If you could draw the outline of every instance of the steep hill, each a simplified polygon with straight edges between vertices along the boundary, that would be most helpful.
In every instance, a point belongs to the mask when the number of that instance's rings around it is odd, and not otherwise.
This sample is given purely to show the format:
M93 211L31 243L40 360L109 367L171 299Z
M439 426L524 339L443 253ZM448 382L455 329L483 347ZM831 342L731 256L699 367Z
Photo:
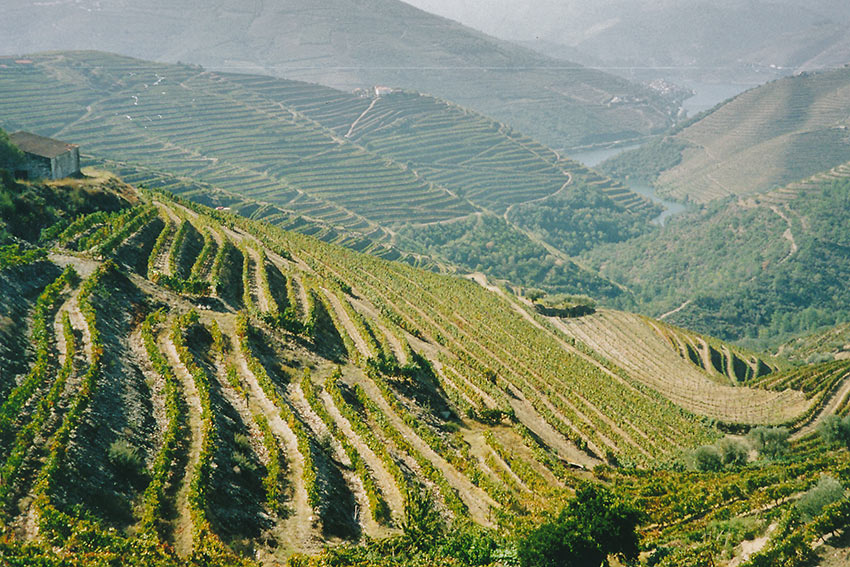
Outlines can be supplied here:
M33 63L12 63L0 70L0 88L9 95L0 99L0 124L9 129L24 129L77 142L136 183L165 188L210 205L230 207L251 216L291 227L300 217L302 230L325 231L327 238L378 251L398 257L399 251L430 254L438 259L527 285L607 296L622 293L617 287L576 265L566 256L600 241L617 241L647 231L656 207L626 187L574 162L507 126L456 105L415 93L399 92L379 97L362 97L315 85L254 75L218 74L194 67L153 63L101 53L77 52L33 57ZM574 232L561 238L570 244L553 251L541 242L534 213L573 199L576 207L559 207L559 221ZM425 250L421 234L435 231L440 238ZM484 247L492 240L507 242L511 249ZM447 242L443 226L450 226L455 237ZM488 231L475 230L483 221Z
M648 515L643 536L653 547L679 537L689 540L672 557L699 552L690 533L713 508L731 516L769 513L763 502L806 490L825 471L846 470L847 454L804 435L829 412L839 410L848 381L846 366L816 366L780 372L753 354L641 317L608 311L573 322L543 315L509 291L376 258L157 192L137 190L105 174L80 180L22 184L4 178L1 188L14 207L0 211L7 221L33 203L50 204L25 227L11 226L0 251L0 353L28 341L32 347L13 369L0 357L11 377L0 394L0 524L3 530L0 557L14 564L277 565L289 557L295 565L332 561L402 565L416 557L429 564L484 565L530 545L529 531L575 492L600 491L601 506L620 511L637 497ZM717 424L737 429L778 422L801 431L781 463L766 455L752 465L734 464L725 474L682 472L690 448L719 439ZM470 541L484 547L469 556ZM661 518L680 520L660 529ZM26 324L7 325L10 316Z
M765 192L830 169L850 160L850 66L834 70L804 74L775 81L741 94L688 124L666 139L621 155L600 166L604 170L620 176L633 175L650 178L661 193L675 199L704 203L728 195L747 195Z
M318 3L302 0L270 3L223 0L204 2L193 0L148 2L142 7L126 0L105 3L96 1L44 3L15 0L5 6L7 16L0 25L0 53L16 54L53 49L96 49L155 60L199 64L214 70L254 72L316 82L348 90L383 85L419 90L479 110L559 148L641 137L669 126L676 109L653 91L611 75L547 57L513 44L501 41L395 0L328 0Z
M674 220L652 235L637 238L625 244L598 247L588 254L588 263L600 269L601 273L630 288L646 312L670 322L729 340L745 340L776 346L783 338L850 320L850 300L845 283L850 271L850 249L845 228L849 223L850 166L843 165L798 183L748 199L724 198Z

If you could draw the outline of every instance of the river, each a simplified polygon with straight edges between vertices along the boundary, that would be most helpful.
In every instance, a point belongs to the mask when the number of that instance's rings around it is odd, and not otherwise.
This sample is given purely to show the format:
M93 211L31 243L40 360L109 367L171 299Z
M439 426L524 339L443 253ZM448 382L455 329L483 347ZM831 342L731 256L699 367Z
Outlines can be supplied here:
M681 203L667 200L657 195L654 188L648 184L631 182L627 184L631 190L648 198L654 202L661 204L664 208L661 214L651 220L654 224L663 225L670 216L674 215L687 210L687 206ZM596 149L568 154L568 158L576 160L590 167L594 167L607 159L625 151L639 147L636 145L611 148Z

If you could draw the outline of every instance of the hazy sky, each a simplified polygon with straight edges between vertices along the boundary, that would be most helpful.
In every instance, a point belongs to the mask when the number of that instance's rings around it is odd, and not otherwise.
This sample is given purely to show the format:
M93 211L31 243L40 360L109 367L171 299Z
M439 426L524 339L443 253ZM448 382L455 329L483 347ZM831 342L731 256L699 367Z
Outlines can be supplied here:
M505 38L519 40L530 40L556 36L578 42L599 27L606 27L626 13L661 11L666 8L677 7L690 7L699 4L740 8L747 5L760 5L770 11L770 5L793 6L821 14L830 21L850 21L850 0L402 0L424 10L450 18L490 34Z

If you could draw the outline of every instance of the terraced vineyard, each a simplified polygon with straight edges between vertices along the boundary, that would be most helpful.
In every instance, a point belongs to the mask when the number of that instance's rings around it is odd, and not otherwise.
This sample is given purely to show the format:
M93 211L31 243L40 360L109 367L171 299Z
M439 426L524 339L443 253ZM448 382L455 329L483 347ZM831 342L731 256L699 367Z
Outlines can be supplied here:
M637 316L607 312L573 321L544 319L506 291L380 259L183 200L103 180L70 182L121 196L124 208L70 218L42 231L48 258L29 257L44 274L26 329L35 347L26 369L3 394L0 423L2 525L9 537L0 552L21 561L50 558L58 549L72 557L142 558L149 564L277 564L296 553L319 553L324 543L407 537L421 495L433 503L440 521L489 527L531 521L540 510L592 479L591 468L604 477L608 463L644 467L677 462L683 451L714 441L721 435L714 422L743 426L784 422L813 427L825 407L842 411L837 390L848 385L845 361L766 375L767 363L743 351ZM26 264L0 272L10 282L31 276ZM18 547L20 541L49 541L52 549ZM741 363L747 387L731 385ZM688 359L687 346L704 357Z
M802 180L850 161L850 141L847 116L850 87L850 69L846 67L780 79L741 94L688 124L673 135L672 154L663 162L666 169L655 172L659 191L676 199L703 203L729 195L747 195L761 193ZM620 156L615 161L629 160L629 156Z
M809 404L797 385L790 384L773 392L733 386L738 379L733 370L736 361L743 380L764 362L759 361L748 364L730 353L717 350L700 338L675 331L660 323L629 313L602 310L596 314L569 320L555 320L554 324L567 334L609 359L619 361L635 378L666 395L670 399L693 412L731 423L752 423L756 422L778 424L791 422L809 408ZM714 364L735 376L735 381L725 372L719 373Z
M461 239L461 254L456 254L458 243L440 243L427 260L418 258L409 238L397 238L397 231L469 222L482 216L501 223L505 236L527 247L527 259L546 258L559 243L543 241L513 208L522 204L523 215L551 197L568 198L578 186L646 232L656 207L643 197L496 121L428 96L404 92L370 99L316 85L257 76L207 72L192 66L159 64L94 52L75 52L35 56L33 64L13 64L0 70L0 125L7 129L26 129L80 143L85 153L97 155L96 165L109 168L135 183L165 189L209 205L229 207L247 215L391 259L407 258L413 264L455 263L480 248L477 238ZM554 254L565 273L554 278L553 289L564 289L579 282L601 294L617 293L615 288L572 262L563 251ZM599 212L587 230L592 236L607 230L607 212ZM507 277L505 262L489 261L482 267L496 277ZM587 211L575 213L587 224ZM526 275L522 284L532 285L532 276ZM551 271L553 260L539 268ZM475 270L477 261L464 267Z

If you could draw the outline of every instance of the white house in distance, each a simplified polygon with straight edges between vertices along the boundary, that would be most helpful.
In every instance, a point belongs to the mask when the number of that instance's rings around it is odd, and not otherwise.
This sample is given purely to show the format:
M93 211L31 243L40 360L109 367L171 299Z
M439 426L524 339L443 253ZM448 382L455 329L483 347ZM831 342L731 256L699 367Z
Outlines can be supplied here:
M54 180L79 174L80 169L79 146L27 132L20 131L9 135L10 141L25 154L26 160L21 169L14 172L16 177L24 177L32 179L45 178Z

